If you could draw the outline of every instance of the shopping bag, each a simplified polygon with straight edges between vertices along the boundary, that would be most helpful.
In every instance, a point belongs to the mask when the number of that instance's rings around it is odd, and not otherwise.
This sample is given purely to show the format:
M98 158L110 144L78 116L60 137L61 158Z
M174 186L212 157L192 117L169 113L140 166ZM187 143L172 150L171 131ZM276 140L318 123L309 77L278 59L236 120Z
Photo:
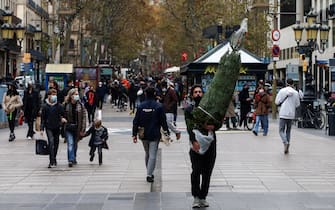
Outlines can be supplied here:
M35 144L35 154L38 155L49 155L49 151L48 142L46 140L42 139L36 139Z
M23 113L20 113L18 120L18 124L19 126L23 125L24 120L24 116Z
M98 109L96 113L95 119L98 120L102 120L102 110L100 109Z

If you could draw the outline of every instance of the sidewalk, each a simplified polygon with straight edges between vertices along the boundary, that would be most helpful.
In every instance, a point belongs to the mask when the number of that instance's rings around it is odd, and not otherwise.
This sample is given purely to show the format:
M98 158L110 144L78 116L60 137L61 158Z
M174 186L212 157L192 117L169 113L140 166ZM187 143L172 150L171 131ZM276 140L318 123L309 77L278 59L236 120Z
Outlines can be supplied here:
M125 209L147 210L166 209L190 209L192 198L190 191L190 163L188 153L189 148L188 139L185 128L184 117L180 114L176 125L182 129L182 137L180 141L175 141L168 147L161 143L155 174L155 182L151 185L145 181L144 153L141 143L133 144L131 137L132 116L127 112L117 112L109 105L105 105L103 112L104 125L109 129L110 138L108 143L111 149L103 151L103 165L99 166L96 160L89 162L88 136L79 143L78 154L78 165L72 168L67 167L66 144L60 143L57 168L47 169L48 157L35 155L34 141L25 140L26 125L16 129L17 139L13 142L8 142L8 129L0 129L0 171L0 209ZM293 128L289 155L283 155L283 147L278 132L278 124L276 120L270 120L270 128L268 136L255 136L249 131L229 131L221 130L217 132L217 156L208 199L211 205L211 209L335 209L335 137L327 136L323 130Z

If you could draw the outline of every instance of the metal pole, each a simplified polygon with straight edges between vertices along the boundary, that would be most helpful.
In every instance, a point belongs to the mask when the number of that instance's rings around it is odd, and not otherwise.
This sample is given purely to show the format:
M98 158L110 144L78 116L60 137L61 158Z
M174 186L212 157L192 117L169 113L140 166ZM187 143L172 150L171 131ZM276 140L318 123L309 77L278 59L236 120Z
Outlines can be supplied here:
M9 72L10 68L9 70L10 66L9 68L10 61L9 56L9 50L10 49L6 48L6 82L9 78Z
M273 74L272 91L272 119L277 119L277 107L275 103L275 100L277 92L277 76L276 61L274 61L273 64ZM273 21L274 29L278 29L277 9L278 5L278 1L276 0L274 2L274 16Z

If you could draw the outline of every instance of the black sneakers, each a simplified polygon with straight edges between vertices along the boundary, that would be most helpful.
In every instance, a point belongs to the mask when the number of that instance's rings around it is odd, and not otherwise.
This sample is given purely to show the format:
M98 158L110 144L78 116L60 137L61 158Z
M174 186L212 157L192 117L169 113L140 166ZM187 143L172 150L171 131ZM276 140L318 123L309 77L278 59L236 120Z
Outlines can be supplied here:
M154 176L153 175L151 176L147 176L146 178L147 182L151 183L154 182Z
M289 144L284 144L284 154L288 154L289 152Z
M91 163L94 159L94 155L95 154L91 155L89 160L90 160Z

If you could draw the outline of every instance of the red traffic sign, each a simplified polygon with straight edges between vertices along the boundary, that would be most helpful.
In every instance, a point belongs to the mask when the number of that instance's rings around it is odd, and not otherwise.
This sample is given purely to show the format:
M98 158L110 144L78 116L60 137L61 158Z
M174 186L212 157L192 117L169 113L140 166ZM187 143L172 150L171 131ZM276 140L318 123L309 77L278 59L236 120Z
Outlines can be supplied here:
M277 45L273 45L272 50L272 56L275 57L279 57L280 53L280 47Z
M276 29L274 30L272 30L272 40L274 41L278 41L280 38L280 31Z

